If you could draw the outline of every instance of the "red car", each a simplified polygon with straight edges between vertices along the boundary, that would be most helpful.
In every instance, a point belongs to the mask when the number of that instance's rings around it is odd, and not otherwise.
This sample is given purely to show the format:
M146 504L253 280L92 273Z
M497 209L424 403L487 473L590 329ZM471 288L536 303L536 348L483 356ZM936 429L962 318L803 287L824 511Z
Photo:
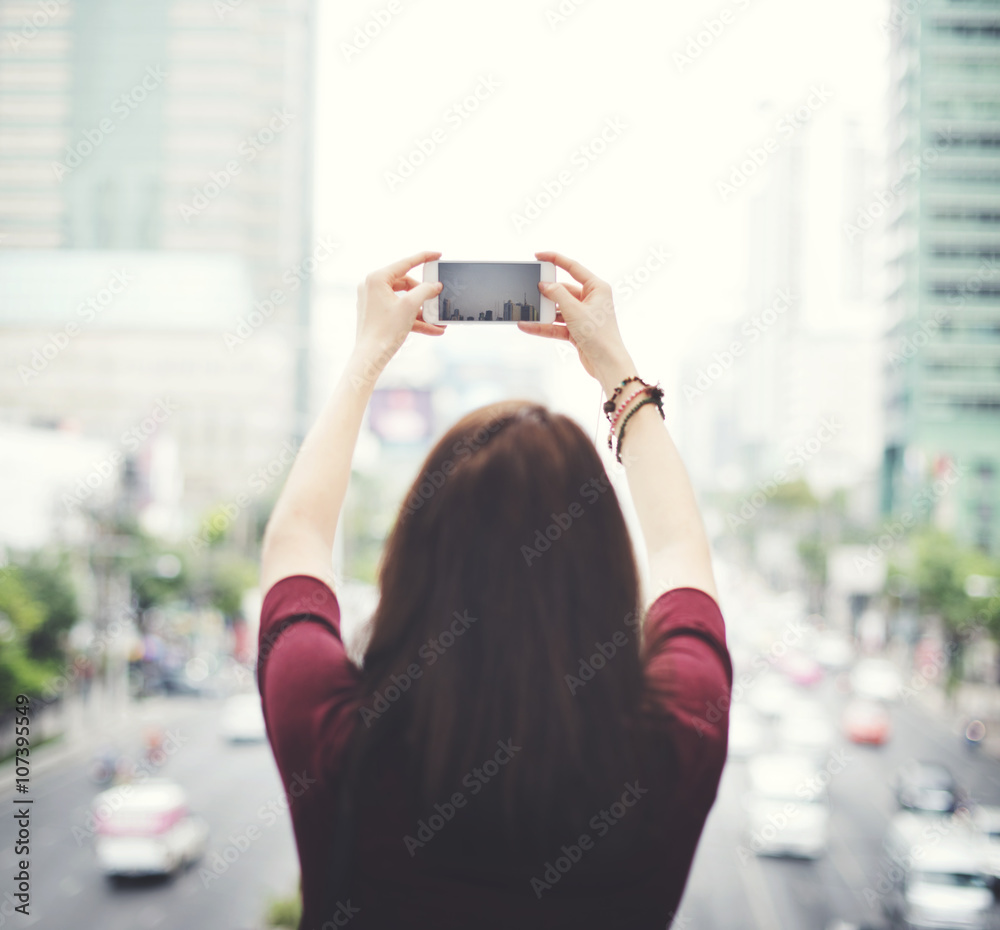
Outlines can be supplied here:
M847 705L843 718L843 728L845 736L852 742L876 745L882 745L888 740L891 727L889 711L882 705L874 701L856 700Z

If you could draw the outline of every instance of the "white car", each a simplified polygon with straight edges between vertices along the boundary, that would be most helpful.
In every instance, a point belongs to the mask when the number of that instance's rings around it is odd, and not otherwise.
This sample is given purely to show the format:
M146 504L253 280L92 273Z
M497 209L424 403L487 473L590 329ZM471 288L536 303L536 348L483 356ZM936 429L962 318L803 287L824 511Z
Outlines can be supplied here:
M850 674L850 683L854 693L857 697L890 702L898 699L903 686L903 680L899 671L888 659L866 658L857 662Z
M780 722L778 729L779 744L784 750L800 752L821 756L829 752L836 738L836 733L824 708L811 701L801 701Z
M220 728L223 737L231 742L258 742L266 739L266 731L260 696L256 693L236 695L228 699L223 707Z
M808 755L785 753L774 753L758 756L748 762L749 790L744 799L747 816L743 841L756 855L819 858L826 851L828 839L829 808L824 778L814 758Z
M821 666L832 671L841 671L849 666L854 656L854 650L849 640L841 634L832 630L827 630L819 634L815 645L814 656Z
M203 819L190 812L185 793L179 785L166 779L151 779L142 783L126 783L103 792L95 798L92 808L96 826L95 851L101 870L109 876L169 875L200 858L207 844L208 829Z
M973 821L976 829L982 837L985 847L985 855L988 869L993 876L1000 878L1000 807L992 806L979 806L974 810Z
M994 897L986 864L982 838L962 819L954 815L939 816L904 812L893 817L886 835L885 848L889 862L883 873L890 877L891 885L883 900L883 906L894 927L942 930L993 930Z
M771 673L762 675L747 687L747 702L757 713L766 718L779 718L790 712L796 703L801 700L801 694L784 677Z

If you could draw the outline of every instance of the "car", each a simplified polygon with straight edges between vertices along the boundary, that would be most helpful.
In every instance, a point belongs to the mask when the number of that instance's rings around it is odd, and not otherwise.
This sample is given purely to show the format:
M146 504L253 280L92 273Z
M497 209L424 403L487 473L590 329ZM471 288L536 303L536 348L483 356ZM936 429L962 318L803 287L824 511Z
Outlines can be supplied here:
M964 797L950 771L943 765L933 762L913 760L900 767L896 781L896 797L900 807L905 810L937 814L952 813L962 805Z
M171 697L206 697L206 690L202 682L192 680L184 667L168 667L152 662L145 662L138 665L134 671L136 677L135 692L137 697L160 695Z
M222 736L230 742L259 742L266 739L266 732L260 697L255 693L235 695L227 700L222 709L220 728Z
M759 856L786 856L813 859L823 856L828 843L829 806L825 786L827 782L812 756L793 753L769 753L756 756L748 762L749 790L743 801L747 814L744 832L744 844Z
M770 673L762 675L747 688L747 702L757 713L766 718L778 718L788 713L800 698L799 692L785 679L777 674Z
M888 740L891 728L891 719L887 708L880 702L862 699L855 699L848 704L843 713L842 727L845 737L853 743L875 745L883 745Z
M932 816L904 812L896 815L890 823L884 842L886 860L881 871L889 886L881 900L891 927L901 930L950 930L957 927L966 930L993 930L994 897L992 880L984 866L984 848L966 819L956 815Z
M728 757L738 759L747 758L757 752L761 747L765 733L765 729L759 716L752 708L741 704L733 704L730 710L728 737Z
M1000 807L982 805L976 807L972 815L975 828L983 840L988 869L993 876L1000 879Z
M829 751L835 739L834 729L829 720L826 710L817 701L810 699L799 699L780 721L777 729L779 745L785 750L818 755L823 755Z
M857 697L885 701L897 700L903 687L903 679L896 666L886 659L866 658L857 662L850 674L850 682L852 690Z
M200 858L204 853L208 837L208 827L202 818L190 812L185 791L171 780L154 778L140 783L126 783L103 792L95 798L92 807L95 826L95 851L99 866L107 877L116 878L130 876L171 875Z
M818 635L814 650L814 656L820 665L825 669L836 672L844 670L849 667L854 657L854 650L849 640L837 631L833 630L825 630Z

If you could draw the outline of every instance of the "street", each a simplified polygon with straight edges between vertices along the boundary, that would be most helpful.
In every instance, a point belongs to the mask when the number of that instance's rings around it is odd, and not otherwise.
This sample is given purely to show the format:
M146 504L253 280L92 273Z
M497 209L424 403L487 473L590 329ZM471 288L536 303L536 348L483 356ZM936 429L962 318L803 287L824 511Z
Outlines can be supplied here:
M86 827L87 809L99 789L89 780L87 758L32 780L32 905L29 919L17 918L18 925L64 930L86 913L88 925L108 930L165 927L206 927L246 930L262 926L267 900L294 892L298 868L290 824L269 747L263 743L230 745L218 736L219 700L157 699L138 706L133 736L153 721L175 736L179 745L159 772L187 789L193 810L205 817L211 830L206 857L173 879L110 882L100 874ZM882 836L896 805L890 786L897 768L913 757L946 763L976 802L1000 805L1000 764L969 748L915 698L892 707L893 734L883 747L856 746L839 738L832 751L828 790L832 812L829 851L817 861L758 857L748 850L742 801L746 788L746 759L730 758L696 857L684 901L674 925L680 930L830 930L839 924L884 927L875 886L880 875ZM846 698L829 677L816 690L835 721ZM0 852L0 868L12 873L15 861L12 843Z
M967 749L964 741L941 722L930 718L916 699L892 708L893 731L888 743L880 747L853 745L839 737L832 754L843 750L845 763L829 780L831 814L829 851L820 859L813 861L740 855L740 847L747 848L741 828L744 821L742 798L746 788L746 760L732 759L727 763L716 804L710 813L675 926L678 930L834 930L840 921L848 925L884 927L876 886L882 870L881 845L886 826L897 809L891 786L898 767L913 757L945 763L974 800L984 804L1000 804L1000 767L995 760ZM828 680L821 689L835 722L844 699Z
M219 701L177 698L152 702L140 712L178 737L179 747L157 773L177 781L187 790L192 810L206 818L210 831L206 857L173 879L142 879L115 884L105 879L97 867L91 838L86 833L86 814L99 787L90 782L87 759L33 779L29 796L33 797L30 918L0 916L0 924L59 930L81 925L108 930L139 930L143 928L207 927L246 930L261 927L268 899L293 894L299 869L283 795L269 746L265 743L228 745L218 734ZM0 867L7 875L16 871L13 843L0 851ZM250 826L256 826L256 839L246 840Z

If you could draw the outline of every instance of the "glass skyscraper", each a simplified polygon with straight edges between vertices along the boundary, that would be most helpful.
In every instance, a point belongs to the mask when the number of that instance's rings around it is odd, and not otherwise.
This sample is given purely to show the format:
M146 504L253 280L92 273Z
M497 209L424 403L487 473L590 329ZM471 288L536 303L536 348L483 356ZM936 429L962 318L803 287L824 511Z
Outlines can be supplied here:
M59 0L49 5L18 1L6 4L0 25L0 239L4 248L184 250L242 255L258 298L282 284L282 274L312 246L303 242L303 219L310 194L305 169L309 119L306 0L214 3L197 0Z
M64 426L114 443L163 396L177 407L164 428L176 442L190 517L229 497L244 481L248 463L267 461L288 437L289 425L302 430L308 398L307 339L310 275L321 259L311 228L311 0L227 0L217 3L195 0L14 0L0 4L0 423L45 428ZM56 358L47 342L71 325L76 328ZM79 308L104 292L108 299L84 315ZM115 295L103 289L116 271L120 276Z
M896 0L886 26L892 42L890 171L886 188L873 195L870 211L874 217L884 212L889 231L889 315L886 351L886 423L882 502L886 514L927 514L963 541L993 552L1000 551L1000 160L1000 1L992 0ZM940 478L957 473L961 479L948 484Z

